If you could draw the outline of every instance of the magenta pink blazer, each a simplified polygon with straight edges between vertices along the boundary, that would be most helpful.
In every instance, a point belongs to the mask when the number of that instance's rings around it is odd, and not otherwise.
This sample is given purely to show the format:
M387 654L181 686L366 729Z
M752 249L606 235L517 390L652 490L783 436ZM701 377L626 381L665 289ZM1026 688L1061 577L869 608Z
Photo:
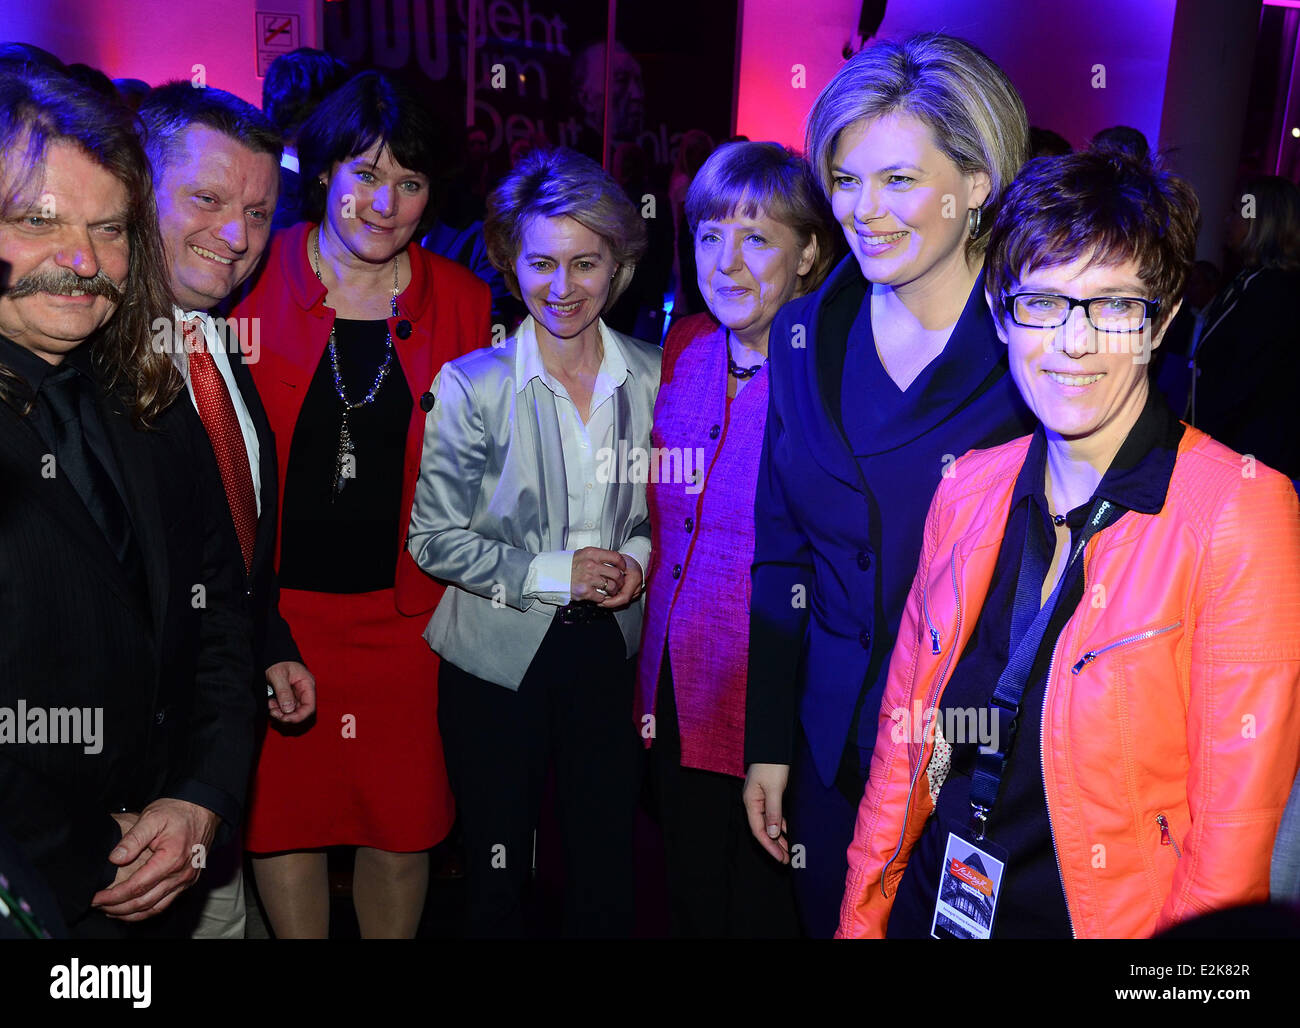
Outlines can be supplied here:
M647 591L636 700L637 724L643 727L645 714L654 712L665 643L669 651L680 730L682 766L742 776L751 568L754 546L754 498L768 404L768 371L766 365L729 405L727 398L727 357L724 330L708 313L688 317L672 327L664 346L661 382L654 413L652 444L662 450L680 448L686 470L700 473L699 482L673 481L649 484L648 497L654 553Z

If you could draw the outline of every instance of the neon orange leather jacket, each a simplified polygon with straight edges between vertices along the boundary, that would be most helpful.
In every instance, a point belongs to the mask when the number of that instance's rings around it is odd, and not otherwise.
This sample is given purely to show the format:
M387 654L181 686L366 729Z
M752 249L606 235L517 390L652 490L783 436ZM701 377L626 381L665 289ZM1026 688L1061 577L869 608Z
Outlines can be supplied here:
M1084 598L1057 638L1044 699L1041 758L1047 805L1066 902L1076 937L1144 937L1207 911L1268 898L1269 862L1276 831L1300 760L1300 504L1289 480L1188 426L1181 441L1164 506L1157 516L1129 512L1090 540L1084 552ZM882 937L911 850L933 810L928 775L934 732L899 731L895 723L939 707L952 670L970 638L987 595L1008 516L1014 484L1029 448L1029 436L993 449L971 452L953 465L930 506L919 568L902 619L882 704L869 781L858 813L837 937Z

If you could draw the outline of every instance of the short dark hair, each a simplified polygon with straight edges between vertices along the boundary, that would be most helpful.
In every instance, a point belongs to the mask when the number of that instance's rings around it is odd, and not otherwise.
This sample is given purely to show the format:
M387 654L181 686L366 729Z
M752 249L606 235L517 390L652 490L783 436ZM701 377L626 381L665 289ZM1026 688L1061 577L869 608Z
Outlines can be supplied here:
M369 151L376 143L386 146L398 165L426 176L432 185L437 178L439 139L432 117L402 84L380 72L368 71L359 73L325 99L302 126L298 139L303 215L308 221L319 222L324 218L326 190L319 182L320 175L328 176L335 164ZM436 216L436 206L429 201L415 238L422 238Z
M271 155L278 165L283 149L281 138L269 121L256 107L231 93L215 88L196 88L185 79L167 83L152 90L140 105L138 114L144 128L144 144L156 176L175 158L180 136L192 125L203 125L236 140L254 152Z
M8 41L0 43L0 70L19 72L26 70L43 70L66 75L69 69L59 58L49 51L29 43Z
M792 150L772 142L725 142L709 156L695 176L686 194L685 217L693 237L701 221L726 219L740 213L753 218L760 208L770 217L792 229L802 247L811 239L817 239L817 256L808 273L800 277L797 296L812 292L822 283L837 257L835 217L810 165Z
M1102 130L1090 140L1089 148L1096 151L1117 150L1127 153L1141 160L1147 160L1150 155L1150 146L1144 134L1136 128L1119 124Z
M294 140L303 124L321 102L349 78L350 72L345 62L324 51L307 47L300 47L276 58L267 69L262 92L262 111L286 140Z
M1089 151L1064 156L1035 158L1027 163L1008 190L991 231L985 263L985 279L994 315L1001 321L1008 315L1006 295L1026 270L1059 266L1089 255L1094 266L1134 260L1140 278L1161 306L1152 328L1160 327L1182 290L1194 256L1200 206L1192 187L1157 164L1120 151Z

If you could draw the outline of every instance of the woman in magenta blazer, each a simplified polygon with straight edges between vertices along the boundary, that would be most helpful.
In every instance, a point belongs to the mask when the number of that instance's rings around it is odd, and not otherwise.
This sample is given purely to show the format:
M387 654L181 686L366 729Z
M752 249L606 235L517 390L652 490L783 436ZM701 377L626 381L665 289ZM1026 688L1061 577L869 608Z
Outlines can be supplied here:
M303 128L299 143L307 221L276 233L265 269L233 315L257 320L259 348L249 365L276 437L280 518L276 547L281 609L319 686L316 721L268 731L254 778L246 838L261 896L277 937L324 937L329 910L325 846L357 846L353 896L362 937L413 937L423 908L430 848L447 836L454 814L437 722L437 659L420 636L443 588L417 567L404 546L421 458L425 417L434 404L430 387L442 364L489 341L489 289L467 271L413 243L425 220L435 141L429 121L396 84L375 73L362 73L328 98Z
M782 304L819 286L835 256L829 208L805 161L776 144L744 142L721 146L705 163L687 194L686 213L694 243L699 287L710 310L675 323L666 340L653 428L649 495L653 553L638 677L637 716L650 754L665 843L673 933L685 936L771 936L798 934L787 868L768 859L749 831L741 800L751 560L754 546L753 502L768 403L766 358L769 325Z

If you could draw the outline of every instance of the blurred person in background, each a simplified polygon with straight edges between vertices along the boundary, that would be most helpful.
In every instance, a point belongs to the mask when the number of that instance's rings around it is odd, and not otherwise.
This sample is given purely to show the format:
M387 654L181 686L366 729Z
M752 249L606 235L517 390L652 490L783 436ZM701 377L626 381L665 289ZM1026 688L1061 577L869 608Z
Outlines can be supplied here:
M279 200L272 223L273 228L278 229L305 220L301 210L302 195L297 140L301 127L324 99L348 79L350 70L343 61L324 51L306 47L300 47L276 58L269 66L263 82L262 111L285 141L281 161Z
M1283 472L1292 479L1300 479L1300 426L1295 399L1300 390L1300 189L1290 180L1275 176L1262 176L1246 181L1229 216L1228 248L1238 271L1205 312L1201 334L1194 351L1195 368L1188 420L1226 445Z

